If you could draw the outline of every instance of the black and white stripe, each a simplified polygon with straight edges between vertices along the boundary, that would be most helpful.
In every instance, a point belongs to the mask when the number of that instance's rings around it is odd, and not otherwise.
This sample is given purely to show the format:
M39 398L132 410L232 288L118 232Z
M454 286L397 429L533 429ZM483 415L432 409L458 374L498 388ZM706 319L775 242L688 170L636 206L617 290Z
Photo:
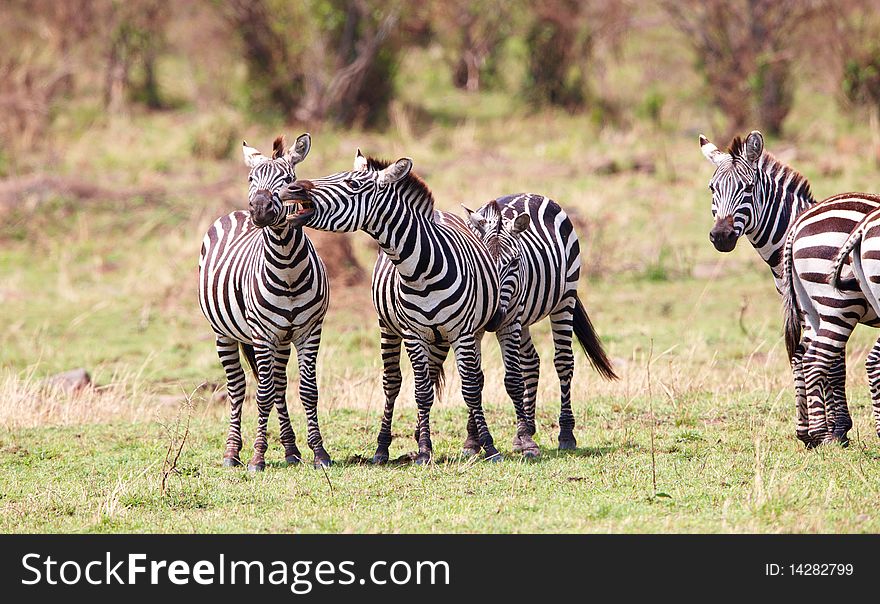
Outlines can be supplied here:
M843 296L826 282L836 254L854 227L865 214L877 207L878 200L872 196L855 193L842 194L816 203L806 179L796 171L765 152L762 134L754 130L744 142L737 137L725 154L701 135L700 142L703 153L717 167L709 185L712 195L712 211L716 220L709 238L720 252L730 252L744 234L771 269L777 289L782 294L786 311L786 340L795 381L797 413L797 437L809 447L831 440L845 441L852 424L846 403L844 347L851 331L858 322L874 323L876 319L848 270L843 274ZM801 339L801 311L808 320Z
M418 417L418 464L431 460L430 411L434 399L433 384L438 381L443 359L450 347L454 350L461 379L463 397L468 407L474 433L489 460L500 458L485 420L481 400L483 381L478 337L493 317L498 305L499 286L496 268L486 249L460 217L434 210L433 196L423 181L411 172L413 162L406 157L390 164L365 158L358 152L354 170L319 179L297 181L282 198L300 201L311 213L304 223L313 228L338 232L363 230L378 242L381 250L373 280L373 292L381 327L386 406L374 461L380 463L388 460L394 400L400 390L399 353L402 343L413 366Z
M268 419L273 404L278 412L281 439L287 463L299 463L300 455L289 419L286 404L287 366L292 346L296 349L299 373L299 392L307 416L308 444L314 453L316 465L330 465L330 458L323 446L317 415L318 390L315 369L323 319L329 303L329 288L324 266L298 222L297 213L289 214L277 192L295 180L295 166L304 159L310 149L310 138L306 133L285 155L282 138L276 139L272 159L244 144L245 161L249 167L249 212L237 211L218 219L209 229L203 241L199 265L199 298L201 307L216 334L217 351L226 374L231 410L224 465L240 465L239 454L242 447L241 416L245 390L245 375L240 361L239 348L243 351L258 381L257 402L259 417L253 457L247 466L251 470L264 470Z
M571 407L571 384L574 367L571 337L576 336L591 363L607 379L617 379L615 373L577 293L581 262L578 239L571 221L559 205L547 197L534 194L521 194L497 198L473 212L466 208L471 225L487 246L498 267L501 286L500 320L496 330L505 368L505 387L515 407L517 418L517 432L513 447L527 456L537 456L540 450L532 438L536 431L535 412L539 370L539 360L529 328L546 317L550 318L555 351L554 362L560 384L559 449L573 449L577 446L574 434L575 419Z

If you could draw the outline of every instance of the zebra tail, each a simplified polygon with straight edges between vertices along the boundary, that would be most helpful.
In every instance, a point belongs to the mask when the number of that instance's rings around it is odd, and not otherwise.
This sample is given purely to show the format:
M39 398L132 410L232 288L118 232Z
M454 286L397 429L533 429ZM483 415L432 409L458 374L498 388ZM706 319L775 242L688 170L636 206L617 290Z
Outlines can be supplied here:
M795 229L792 228L786 240L783 253L783 279L782 288L784 315L784 335L786 348L790 360L794 358L795 351L800 344L802 333L801 313L797 301L797 296L794 285L792 252Z
M831 273L829 274L828 283L833 286L836 290L840 291L840 280L842 271L846 261L850 254L861 242L865 231L865 226L868 220L864 219L853 231L846 240L835 258ZM857 260L853 258L854 263Z
M434 381L433 385L435 390L435 397L437 402L442 401L442 396L445 390L445 384L446 378L445 374L444 365L441 364L437 369L436 373L434 377Z
M255 378L258 378L259 374L258 375L255 353L253 346L249 344L240 343L240 347L252 371Z
M608 357L580 299L575 295L575 305L573 313L573 330L590 363L605 379L612 380L620 379L613 369L612 364Z

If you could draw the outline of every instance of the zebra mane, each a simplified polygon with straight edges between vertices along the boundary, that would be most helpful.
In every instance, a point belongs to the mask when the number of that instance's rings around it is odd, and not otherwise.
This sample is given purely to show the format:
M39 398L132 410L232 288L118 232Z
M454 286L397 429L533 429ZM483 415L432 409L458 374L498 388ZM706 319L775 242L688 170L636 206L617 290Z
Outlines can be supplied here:
M272 159L277 159L282 157L284 153L284 139L283 135L278 135L280 136L276 137L273 143L273 148Z
M731 142L727 149L727 153L733 157L742 157L744 152L744 141L740 136L736 136Z
M808 179L798 171L778 159L769 152L764 151L759 161L763 171L773 179L780 183L787 183L784 189L793 194L797 192L798 196L811 202L815 202Z
M416 193L418 198L422 199L427 203L430 210L433 211L434 203L433 193L421 177L411 171L404 179L400 181L401 185ZM368 171L379 171L385 169L394 162L377 158L371 156L366 158Z

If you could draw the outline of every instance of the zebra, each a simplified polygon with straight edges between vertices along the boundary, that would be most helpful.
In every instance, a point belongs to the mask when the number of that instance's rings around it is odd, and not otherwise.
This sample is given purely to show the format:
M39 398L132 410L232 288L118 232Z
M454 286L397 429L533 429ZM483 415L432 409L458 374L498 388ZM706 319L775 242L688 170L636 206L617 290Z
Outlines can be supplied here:
M486 245L497 264L501 286L500 320L495 332L502 354L505 371L505 388L516 409L517 431L512 448L527 457L538 456L540 451L532 437L536 433L535 412L540 360L533 343L529 328L546 317L550 318L555 349L554 364L559 378L561 395L558 444L560 450L576 449L577 443L573 431L576 422L571 407L571 384L574 367L572 337L573 331L593 367L606 379L618 379L577 293L581 262L578 238L570 219L557 203L546 196L525 193L492 200L475 211L463 206L473 229Z
M246 381L239 354L241 348L258 381L257 402L259 417L253 457L248 464L249 471L262 471L265 467L268 417L274 404L278 414L281 441L287 464L300 463L301 457L290 422L286 406L287 366L292 346L296 349L300 381L299 394L306 412L309 448L314 452L314 466L329 466L332 460L324 448L317 417L318 392L315 368L323 321L329 302L329 287L324 265L301 227L306 212L294 203L286 208L277 193L295 179L295 168L309 153L311 141L309 134L302 134L286 153L282 136L275 139L271 159L243 142L244 160L249 169L249 211L236 211L220 218L208 229L203 241L199 264L199 301L203 312L215 332L217 352L226 374L228 394L231 406L230 423L223 466L240 466L239 453L242 446L241 417Z
M454 350L462 385L462 394L469 411L469 423L488 461L501 460L485 419L481 398L484 380L478 336L498 318L499 282L496 267L483 243L473 234L462 218L450 213L435 211L433 194L423 180L412 172L413 160L404 157L392 163L365 157L358 150L353 171L335 174L316 180L297 180L281 196L299 202L309 211L305 224L314 229L339 232L364 231L378 242L380 251L373 277L373 299L379 316L383 364L383 381L386 403L373 463L385 463L388 459L394 402L400 390L400 348L403 344L413 367L418 415L418 453L414 461L419 465L431 462L433 449L430 434L430 411L434 397L433 387L442 381L442 364L450 347Z
M877 262L880 258L880 208L870 213L856 226L843 245L835 258L828 283L838 289L842 287L842 275L848 262L863 293L875 314L880 315L880 267ZM876 345L869 354L866 364L872 399L872 412L875 423L875 430L880 437L880 351Z
M765 151L763 135L753 130L745 139L735 138L725 154L704 136L699 139L703 155L717 167L709 183L714 223L708 237L718 251L730 253L744 234L770 268L776 288L782 295L786 318L786 342L795 382L797 417L796 437L810 448L828 441L847 442L847 433L852 425L846 402L844 346L856 323L879 324L853 279L851 270L845 271L841 286L845 294L837 293L827 282L830 263L857 222L880 204L880 198L860 193L839 194L817 203L806 178ZM801 339L799 308L807 317L807 328Z

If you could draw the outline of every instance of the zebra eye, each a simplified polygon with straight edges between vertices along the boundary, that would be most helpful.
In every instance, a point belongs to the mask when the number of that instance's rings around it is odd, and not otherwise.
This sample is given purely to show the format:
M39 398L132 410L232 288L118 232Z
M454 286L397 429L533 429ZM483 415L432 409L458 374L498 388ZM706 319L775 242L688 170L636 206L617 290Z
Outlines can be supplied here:
M284 179L284 182L288 184L290 184L293 180L292 176L291 175L287 175Z
M344 179L344 184L351 189L357 189L358 187L358 183L352 179Z

